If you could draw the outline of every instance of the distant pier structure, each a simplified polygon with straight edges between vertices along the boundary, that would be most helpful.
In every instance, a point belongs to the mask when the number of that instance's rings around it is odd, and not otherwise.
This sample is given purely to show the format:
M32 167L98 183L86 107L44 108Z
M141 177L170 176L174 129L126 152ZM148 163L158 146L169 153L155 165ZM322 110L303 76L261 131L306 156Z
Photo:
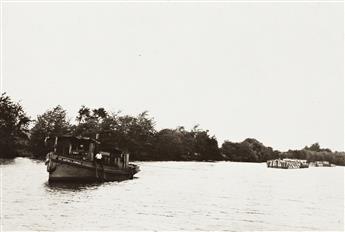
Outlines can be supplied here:
M268 160L267 163L267 167L269 168L273 168L290 169L307 168L309 167L309 163L307 163L307 160L291 159L276 159L274 160Z
M310 165L312 167L335 167L335 165L330 163L331 162L325 161L314 161L316 162L311 162Z

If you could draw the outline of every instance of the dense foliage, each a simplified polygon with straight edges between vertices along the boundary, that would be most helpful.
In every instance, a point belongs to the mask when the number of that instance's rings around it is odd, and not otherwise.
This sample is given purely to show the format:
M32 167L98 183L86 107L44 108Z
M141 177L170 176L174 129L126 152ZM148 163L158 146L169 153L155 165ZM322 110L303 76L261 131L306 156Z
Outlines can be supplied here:
M291 158L304 159L310 161L328 161L331 163L338 165L345 165L345 153L343 152L333 152L329 149L324 149L320 148L319 143L314 143L316 144L313 144L309 147L305 147L304 149L300 150L290 150L281 154L282 157Z
M35 123L33 127L30 131L30 135L29 150L36 156L40 157L44 157L48 152L47 147L44 146L43 142L46 137L50 137L62 135L69 133L71 130L71 126L70 122L66 119L66 112L61 106L57 106L51 110L46 111L44 114L37 116L37 119L33 122Z
M285 158L300 159L307 160L308 162L317 161L328 161L331 163L338 165L345 165L345 152L333 152L329 149L324 149L320 147L318 143L312 144L309 148L307 145L304 149L298 150L290 150L286 152L282 152L274 150L270 147L266 147L261 143L254 139L247 139L240 143L235 143L228 141L224 142L221 149L222 153L232 161L251 162L264 162L271 159L281 159Z
M196 126L190 131L185 130L184 127L179 127L176 129L164 129L160 131L155 135L153 156L152 159L155 160L172 160L176 161L183 160L211 161L216 160L223 160L218 147L218 143L215 137L209 135L207 130L205 131L198 128L198 126Z
M25 147L27 143L28 139L28 128L30 120L26 115L21 105L12 101L10 97L3 93L0 97L0 158L10 158L25 154Z
M278 151L274 151L271 147L267 147L265 146L257 140L248 138L243 141L244 142L238 143L234 143L229 141L225 141L222 145L221 150L224 155L230 160L234 161L251 162L264 162L268 160L273 159L279 158L279 153Z
M271 159L282 158L290 158L305 159L309 161L325 160L338 165L345 165L345 152L333 152L329 149L322 149L317 142L300 150L290 150L286 152L280 152L266 146L254 139L250 138L238 143L226 141L219 148L217 138L209 134L208 130L200 129L198 125L189 130L181 126L174 129L168 128L156 131L154 121L146 111L136 116L124 115L119 112L115 113L109 112L102 108L91 109L83 105L80 109L73 125L67 117L66 112L60 105L47 111L34 120L31 130L28 129L30 120L25 114L20 104L12 102L8 96L2 94L0 100L0 153L2 157L12 157L25 155L29 153L38 158L44 158L48 151L44 144L44 138L67 134L94 138L98 135L104 149L111 149L116 148L130 153L131 160L188 161L215 161L224 160L244 162L264 162Z
M153 147L152 143L156 132L154 128L154 123L153 119L148 117L148 113L144 112L135 117L127 115L120 115L120 113L108 113L102 108L91 110L83 105L77 117L78 124L73 127L73 134L77 136L86 136L96 138L97 133L99 135L99 139L103 145L103 147L109 148L114 147L128 152L131 154L131 158L137 160L144 160L148 158L152 152Z

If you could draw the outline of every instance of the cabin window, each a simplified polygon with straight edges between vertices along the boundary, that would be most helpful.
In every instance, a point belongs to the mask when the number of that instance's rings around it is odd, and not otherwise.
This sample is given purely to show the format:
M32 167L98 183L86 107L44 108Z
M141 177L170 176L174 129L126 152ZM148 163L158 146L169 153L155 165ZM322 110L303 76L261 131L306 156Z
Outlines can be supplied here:
M67 141L61 140L63 141L59 141L57 145L57 153L59 154L66 155L64 156L69 155L69 149L70 145L69 141Z
M87 151L84 145L83 144L75 143L72 146L72 154L75 155L83 155L86 151L87 153Z

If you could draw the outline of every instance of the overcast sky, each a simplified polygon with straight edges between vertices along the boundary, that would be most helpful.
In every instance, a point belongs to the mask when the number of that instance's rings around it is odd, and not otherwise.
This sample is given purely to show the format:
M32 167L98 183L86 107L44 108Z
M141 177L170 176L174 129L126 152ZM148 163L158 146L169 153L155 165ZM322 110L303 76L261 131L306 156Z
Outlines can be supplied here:
M71 118L75 117L80 106L99 107L134 115L146 110L156 119L158 129L183 125L188 129L197 124L216 136L220 144L226 139L237 142L251 136L276 149L301 148L317 141L323 146L338 150L344 150L344 36L343 3L139 3L75 3L71 4L41 3L3 3L3 88L14 100L21 101L29 115L33 117L59 104L67 110Z

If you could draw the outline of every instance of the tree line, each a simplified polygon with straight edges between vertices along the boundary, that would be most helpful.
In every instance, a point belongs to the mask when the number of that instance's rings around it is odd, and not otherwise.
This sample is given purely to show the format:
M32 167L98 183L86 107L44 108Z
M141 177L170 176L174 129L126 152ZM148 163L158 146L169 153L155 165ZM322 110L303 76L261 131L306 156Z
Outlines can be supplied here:
M317 142L300 150L290 150L286 152L280 152L264 145L255 139L249 138L239 143L225 141L220 147L215 136L210 134L208 130L201 129L198 125L189 130L181 126L173 129L167 128L156 131L154 119L145 111L136 116L124 115L119 112L110 112L103 108L92 109L86 106L81 106L74 123L69 120L65 111L60 105L48 110L34 119L30 119L24 111L20 103L12 101L8 95L2 94L0 98L0 154L2 158L13 158L19 156L29 156L34 158L43 159L49 150L42 144L47 136L71 135L95 138L97 133L104 149L116 148L130 153L131 160L153 161L219 161L223 160L245 162L264 162L271 159L282 158L290 158L305 159L309 161L325 160L338 165L345 165L345 152L333 152L329 149L322 149Z

